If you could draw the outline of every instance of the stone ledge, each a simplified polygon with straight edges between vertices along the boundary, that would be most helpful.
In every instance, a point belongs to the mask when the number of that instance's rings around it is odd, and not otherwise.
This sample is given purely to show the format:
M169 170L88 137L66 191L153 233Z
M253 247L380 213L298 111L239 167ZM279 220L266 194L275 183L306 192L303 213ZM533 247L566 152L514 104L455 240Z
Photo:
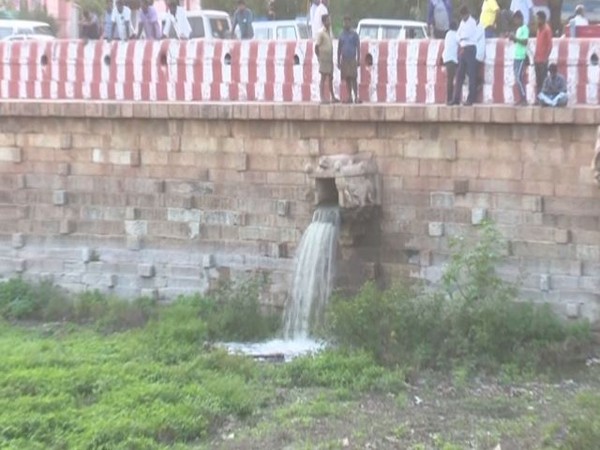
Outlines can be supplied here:
M436 123L445 122L479 123L562 124L592 125L600 124L600 108L596 106L579 106L566 108L516 107L500 105L478 105L471 107L452 107L440 105L378 104L348 105L320 105L312 103L261 103L257 102L235 103L129 102L37 101L5 101L0 104L0 115L4 117L22 117L135 118L172 119L239 120L286 120L376 122Z

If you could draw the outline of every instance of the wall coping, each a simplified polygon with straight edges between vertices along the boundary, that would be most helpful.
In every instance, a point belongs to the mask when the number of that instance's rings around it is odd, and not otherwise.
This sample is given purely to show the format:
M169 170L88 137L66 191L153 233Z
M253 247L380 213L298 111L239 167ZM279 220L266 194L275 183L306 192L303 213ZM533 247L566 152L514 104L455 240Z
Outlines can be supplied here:
M530 124L557 124L600 125L600 106L579 106L560 108L544 108L535 106L519 107L500 105L477 105L469 107L438 105L368 104L356 105L323 105L308 103L259 103L255 102L237 103L214 102L210 103L158 102L44 101L17 100L0 102L0 117L52 117L75 118L101 118L105 119L128 118L230 120L283 120L377 122L436 122Z

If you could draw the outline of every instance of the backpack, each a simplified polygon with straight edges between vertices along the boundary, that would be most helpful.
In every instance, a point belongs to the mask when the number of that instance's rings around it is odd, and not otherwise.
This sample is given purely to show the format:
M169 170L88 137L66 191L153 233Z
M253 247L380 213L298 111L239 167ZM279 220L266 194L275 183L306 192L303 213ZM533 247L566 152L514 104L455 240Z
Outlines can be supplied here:
M444 31L449 30L450 20L446 6L444 0L433 0L433 16L434 28L437 30Z

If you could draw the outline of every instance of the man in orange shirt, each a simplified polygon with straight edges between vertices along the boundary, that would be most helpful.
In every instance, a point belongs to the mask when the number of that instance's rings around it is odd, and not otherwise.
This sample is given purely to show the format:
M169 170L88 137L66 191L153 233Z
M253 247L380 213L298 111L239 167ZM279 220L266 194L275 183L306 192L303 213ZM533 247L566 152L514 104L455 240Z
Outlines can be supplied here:
M536 99L541 91L545 79L547 75L550 54L552 49L552 30L547 21L546 13L542 11L537 11L537 25L538 23L536 45L534 59L536 78Z

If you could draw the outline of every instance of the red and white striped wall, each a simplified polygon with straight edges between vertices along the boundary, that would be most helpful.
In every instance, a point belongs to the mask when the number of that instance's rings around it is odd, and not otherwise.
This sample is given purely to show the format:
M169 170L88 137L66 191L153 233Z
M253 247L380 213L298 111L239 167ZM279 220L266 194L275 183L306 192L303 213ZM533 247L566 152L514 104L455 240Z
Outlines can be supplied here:
M317 101L319 79L318 64L310 41L279 42L255 41L132 41L125 43L90 42L58 40L50 42L0 42L0 99L57 99L201 101L267 101L284 102ZM363 100L373 102L433 104L445 102L446 82L445 71L440 62L444 43L434 40L411 40L363 43L359 79L360 90ZM550 60L558 63L560 72L566 76L571 104L599 105L600 101L600 41L591 39L556 39ZM514 98L513 51L511 42L499 39L487 41L482 98L483 103L512 103ZM533 101L535 86L534 69L531 65L528 70L528 97ZM339 71L335 72L335 85L339 86Z

